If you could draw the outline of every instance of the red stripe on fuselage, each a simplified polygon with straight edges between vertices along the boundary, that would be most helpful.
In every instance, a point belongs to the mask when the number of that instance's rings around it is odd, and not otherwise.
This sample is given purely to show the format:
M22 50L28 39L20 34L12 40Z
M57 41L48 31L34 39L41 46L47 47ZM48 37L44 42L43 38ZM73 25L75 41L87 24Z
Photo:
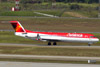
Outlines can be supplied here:
M26 33L30 33L43 34L48 35L61 36L65 37L78 38L92 38L90 37L95 38L97 38L93 36L95 35L84 33L66 33L54 32L38 32L25 30L28 32Z

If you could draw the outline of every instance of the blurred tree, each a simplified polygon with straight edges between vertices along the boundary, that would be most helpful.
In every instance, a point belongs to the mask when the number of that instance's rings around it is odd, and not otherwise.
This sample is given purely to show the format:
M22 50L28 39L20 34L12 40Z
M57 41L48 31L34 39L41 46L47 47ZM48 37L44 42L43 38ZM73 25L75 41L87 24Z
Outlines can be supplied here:
M32 4L36 3L40 3L44 1L45 0L21 0L20 3L24 4L28 3Z
M75 2L88 3L98 3L100 1L98 0L21 0L21 3L25 3L29 1L35 1L48 2L61 2L70 3ZM4 1L6 0L1 0Z
M33 0L20 0L20 3L25 4L27 3L25 2L31 1Z
M90 0L85 0L85 3L89 3Z

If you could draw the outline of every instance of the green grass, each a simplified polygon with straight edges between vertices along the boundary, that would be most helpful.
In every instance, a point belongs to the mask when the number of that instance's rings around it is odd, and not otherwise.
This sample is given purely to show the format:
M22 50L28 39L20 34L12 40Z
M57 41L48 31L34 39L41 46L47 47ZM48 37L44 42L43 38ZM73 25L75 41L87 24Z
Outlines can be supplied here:
M44 15L35 14L34 11L17 11L13 12L9 11L10 12L2 12L1 15L4 16L39 16L39 17Z
M3 16L36 16L34 17L38 16L36 17L42 17L40 16L44 17L44 15L40 15L33 12L38 12L52 15L57 16L59 16L61 14L62 10L33 10L31 11L16 11L14 12L10 11L6 11L0 12L0 15Z
M95 11L75 11L78 13L84 16L91 18L96 17L94 18L98 18L98 11L97 11L93 10Z
M83 47L82 48L78 47L74 48L75 47L57 47L43 46L38 47L40 46L27 46L29 45L25 46L16 45L18 46L13 45L11 46L4 45L0 45L0 54L14 54L29 55L39 55L54 56L70 56L85 57L100 57L100 49L98 48L93 48L85 47L87 48Z
M25 29L31 30L35 30L48 31L65 31L66 33L66 31L81 32L100 32L100 19L76 19L62 18L37 18L23 17L0 17L1 22L0 20L1 23L3 19L3 21L4 21L8 20L6 21L10 20L8 21L12 20L16 20L20 21L22 25L23 25ZM10 24L6 24L0 23L0 29L12 29L11 25Z
M1 17L1 13L7 11L11 11L11 8L15 6L15 3L0 3L0 15Z
M12 12L10 11L6 12L2 12L0 15L3 16L36 16L34 17L38 16L36 17L42 17L40 16L44 17L44 15L42 15L34 13L34 12L38 12L52 15L57 16L59 16L61 13L61 9L60 11L58 10L41 10L43 11L37 10L39 11L18 11Z
M1 3L0 6L0 16L39 16L39 17L44 15L39 15L32 12L35 11L36 11L49 14L57 16L68 17L74 17L70 15L65 14L67 15L64 15L63 13L63 9L67 10L65 11L70 11L70 9L69 9L72 4L77 4L81 6L82 6L82 8L78 10L77 9L77 13L78 13L84 16L84 15L88 17L97 17L98 15L98 10L97 12L96 7L99 5L95 3L91 4L81 3L65 3L59 2L61 3L56 3L56 7L58 8L52 8L52 7L51 5L50 7L48 3L36 4L24 4L26 5L21 4L20 6L22 9L22 11L16 12L10 12L12 7L16 6L15 5L14 3ZM71 10L74 11L76 10Z
M81 3L71 3L73 4L77 4L81 6L88 7L94 7L92 8L97 7L98 7L98 4L94 3L93 4Z
M35 17L46 17L44 15L37 14L33 12L40 12L40 13L44 13L44 14L50 14L50 15L54 15L54 16L61 16L61 17L76 17L76 16L72 16L72 15L66 14L63 12L63 10L38 10L38 11L15 11L15 12L7 11L8 12L5 11L0 13L1 16L33 16L34 17L35 16ZM69 11L69 12L75 12L83 16L86 16L86 17L98 17L98 11L91 11L90 13L89 11L86 12L86 11L83 11L81 10L81 11L75 11L75 10ZM65 11L66 12L66 11ZM68 12L68 11L67 11Z
M61 3L57 3L57 5L61 5L68 6L73 4L77 4L81 6L88 7L97 7L99 5L95 3L91 4L83 3L67 3L59 2Z
M98 11L87 11L77 10L79 11L75 10L71 10L73 11L65 11L62 15L62 17L76 17L78 16L74 16L70 14L67 14L67 12L71 12L75 14L76 13L80 15L78 18L82 18L82 16L88 18L95 18L93 17L97 18L98 16Z
M48 14L56 16L59 16L61 14L62 10L43 10L45 11L41 10L43 11L35 11L38 12Z

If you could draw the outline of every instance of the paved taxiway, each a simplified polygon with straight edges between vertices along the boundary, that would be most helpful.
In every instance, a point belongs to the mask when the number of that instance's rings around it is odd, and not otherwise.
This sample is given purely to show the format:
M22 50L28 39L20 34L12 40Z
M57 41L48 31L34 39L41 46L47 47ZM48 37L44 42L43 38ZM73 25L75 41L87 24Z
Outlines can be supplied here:
M6 61L8 62L2 61L0 61L0 67L100 67L100 65L93 64L95 65L91 64L69 64L55 63L40 63L26 62L10 62Z
M28 47L31 46L29 47L33 46L42 47L40 46L45 47L54 47L67 48L89 48L100 49L100 46L90 46L86 45L88 46L83 46L71 45L60 45L52 46L54 45L50 46L46 45L32 44L19 44L7 43L0 43L0 46L24 46Z
M89 47L100 48L100 46L87 46L89 45L85 46L80 46L76 45L72 46L74 45L55 45L57 46L50 45L52 46L45 45L41 44L43 45L37 44L20 44L8 43L0 43L1 46L38 46L51 47Z
M60 60L58 61L62 60L69 61L67 60L74 61L84 61L93 60L100 61L100 57L81 57L67 56L52 56L38 55L19 55L5 54L0 54L0 58L7 58L11 59L9 58L14 59L38 59L45 60L43 59L52 60Z

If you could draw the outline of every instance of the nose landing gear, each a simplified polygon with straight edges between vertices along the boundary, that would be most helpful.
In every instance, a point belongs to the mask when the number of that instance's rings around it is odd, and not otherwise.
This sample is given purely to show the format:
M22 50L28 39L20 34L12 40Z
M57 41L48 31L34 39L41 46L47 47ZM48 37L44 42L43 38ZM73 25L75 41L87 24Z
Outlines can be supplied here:
M91 46L91 44L88 44L88 46Z
M88 43L88 46L92 46L90 45L94 43Z

